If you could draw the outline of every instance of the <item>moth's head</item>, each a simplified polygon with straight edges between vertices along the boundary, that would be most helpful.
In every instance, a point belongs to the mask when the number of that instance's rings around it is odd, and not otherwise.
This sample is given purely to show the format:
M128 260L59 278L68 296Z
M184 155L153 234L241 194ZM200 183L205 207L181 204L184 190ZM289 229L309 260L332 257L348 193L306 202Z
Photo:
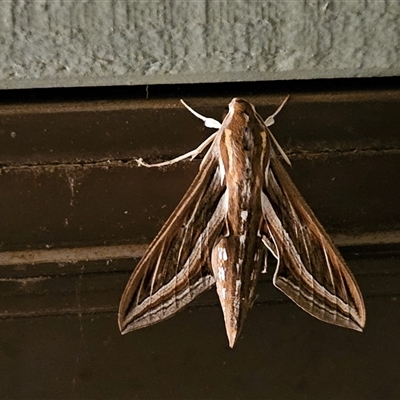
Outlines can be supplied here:
M256 115L256 111L253 105L247 101L241 98L233 98L231 102L229 104L229 114L234 114L234 113L248 117L245 119L250 119Z

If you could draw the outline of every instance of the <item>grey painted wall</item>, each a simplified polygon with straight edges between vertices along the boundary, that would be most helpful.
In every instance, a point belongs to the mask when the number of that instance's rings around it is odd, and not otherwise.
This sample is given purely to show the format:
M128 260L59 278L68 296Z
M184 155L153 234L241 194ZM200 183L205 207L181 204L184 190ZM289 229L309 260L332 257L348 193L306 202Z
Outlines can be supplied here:
M223 1L201 0L192 1L70 0L12 0L0 2L0 89L16 88L126 85L146 84L237 81L350 77L390 76L400 75L399 22L400 2L396 0L369 1L365 0L346 1L316 0L280 1Z

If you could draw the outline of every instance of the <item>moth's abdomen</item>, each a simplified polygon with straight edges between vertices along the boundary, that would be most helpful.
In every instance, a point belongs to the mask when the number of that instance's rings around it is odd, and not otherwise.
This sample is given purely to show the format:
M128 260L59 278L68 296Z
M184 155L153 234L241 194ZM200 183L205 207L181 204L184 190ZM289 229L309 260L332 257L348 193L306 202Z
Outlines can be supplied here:
M233 347L242 327L248 311L254 300L254 290L257 283L259 273L265 258L264 247L260 245L258 236L254 238L246 244L244 237L229 235L231 236L221 238L213 248L211 262L217 291L220 301L224 316L225 324L230 347Z

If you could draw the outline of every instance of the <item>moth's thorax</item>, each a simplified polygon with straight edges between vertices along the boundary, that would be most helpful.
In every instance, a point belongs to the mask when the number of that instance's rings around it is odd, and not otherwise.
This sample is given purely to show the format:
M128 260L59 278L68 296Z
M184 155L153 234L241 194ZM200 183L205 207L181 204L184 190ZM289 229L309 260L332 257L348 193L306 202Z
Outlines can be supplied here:
M270 144L265 130L265 126L255 110L253 105L242 99L234 98L229 105L229 112L223 122L220 143L221 161L223 169L225 173L225 181L228 189L229 197L229 206L233 213L240 213L242 209L251 209L253 202L259 201L261 188L263 183L265 170L269 157Z

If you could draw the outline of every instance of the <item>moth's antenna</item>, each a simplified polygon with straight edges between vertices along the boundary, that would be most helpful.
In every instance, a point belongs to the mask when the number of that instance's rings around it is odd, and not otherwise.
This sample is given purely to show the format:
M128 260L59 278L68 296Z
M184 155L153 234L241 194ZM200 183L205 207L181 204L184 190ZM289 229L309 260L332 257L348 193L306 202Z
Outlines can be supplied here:
M209 128L219 129L221 127L221 123L214 119L205 117L194 110L189 106L181 99L181 103L194 115L198 118L204 121L204 125Z
M276 111L275 112L275 113L268 117L264 122L267 128L275 123L275 119L276 115L280 112L288 100L290 96L288 95L283 101ZM275 138L271 131L268 128L268 130L275 145L279 152L282 156L286 163L291 166L291 163L288 157Z
M265 126L270 126L274 124L275 123L275 119L274 119L282 109L288 100L290 96L288 95L283 101L276 111L275 112L275 113L268 117L264 122L267 125Z

